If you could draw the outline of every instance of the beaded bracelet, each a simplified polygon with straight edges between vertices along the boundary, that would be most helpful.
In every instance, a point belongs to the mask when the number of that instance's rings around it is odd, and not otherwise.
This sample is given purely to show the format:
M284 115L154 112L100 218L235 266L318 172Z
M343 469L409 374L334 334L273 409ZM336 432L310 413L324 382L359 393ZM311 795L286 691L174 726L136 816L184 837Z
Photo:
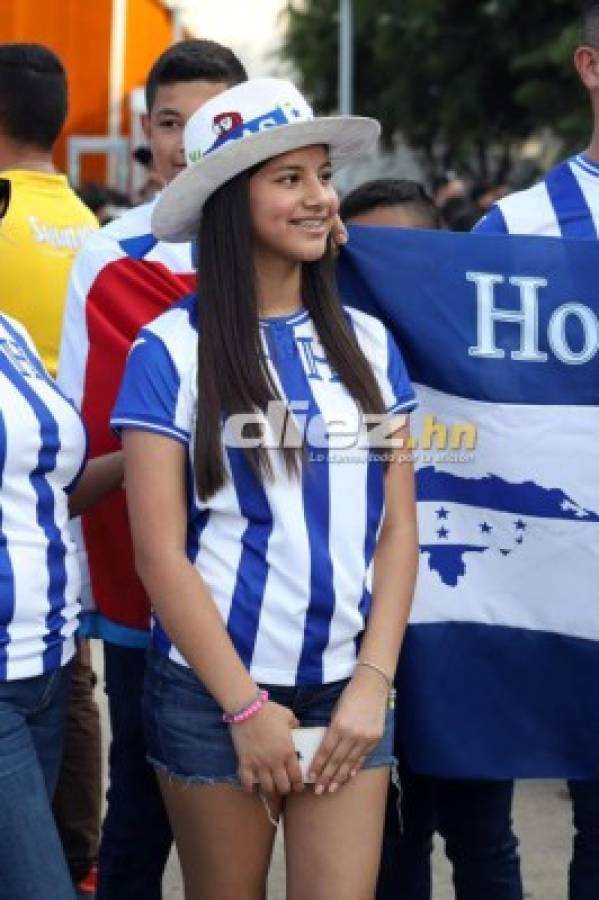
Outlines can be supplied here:
M222 718L223 722L227 724L238 724L246 721L258 713L269 700L269 695L267 690L260 690L257 696L250 704L234 714L224 712Z

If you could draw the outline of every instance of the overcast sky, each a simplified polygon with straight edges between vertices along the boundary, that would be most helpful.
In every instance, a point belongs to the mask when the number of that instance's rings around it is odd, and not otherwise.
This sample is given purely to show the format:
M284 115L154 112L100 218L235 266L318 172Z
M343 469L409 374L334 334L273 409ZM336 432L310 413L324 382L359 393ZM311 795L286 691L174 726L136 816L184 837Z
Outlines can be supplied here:
M285 0L193 0L185 18L186 23L198 37L206 37L230 46L245 64L251 77L285 74L285 70L277 60L268 57L276 50L281 38L281 30L277 23L277 16L285 4Z

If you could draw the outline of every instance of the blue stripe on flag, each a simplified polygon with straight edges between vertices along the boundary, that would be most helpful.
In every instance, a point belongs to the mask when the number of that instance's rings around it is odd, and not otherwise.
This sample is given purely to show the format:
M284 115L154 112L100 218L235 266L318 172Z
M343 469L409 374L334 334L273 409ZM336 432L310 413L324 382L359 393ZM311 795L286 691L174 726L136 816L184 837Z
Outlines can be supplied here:
M529 778L599 779L599 703L588 704L588 686L599 684L599 658L596 641L533 630L457 622L409 625L405 638L398 673L398 736L413 771L441 777L496 779Z
M599 311L594 286L599 283L599 257L596 244L590 241L568 241L537 237L496 236L492 241L485 235L417 231L408 229L351 226L349 243L340 254L338 272L340 291L345 303L378 317L386 324L402 350L411 379L445 393L486 402L590 406L597 405L596 386L599 382L599 352L595 352L595 328L590 324L587 339L591 357L583 364L568 364L558 357L548 338L549 324L558 309L574 301L590 310L589 319L595 323ZM467 273L493 273L500 281L493 290L494 309L513 313L522 310L523 299L519 288L509 278L526 276L546 280L547 286L538 289L538 321L529 323L528 335L538 332L538 351L547 355L545 361L522 361L512 355L520 350L523 337L520 323L496 321L494 327L495 348L504 355L495 358L477 356L470 351L479 346L477 286ZM566 320L565 335L558 324L553 333L576 353L584 347L581 320L572 314Z
M13 619L15 608L15 591L14 574L8 549L6 536L3 532L3 517L2 507L0 503L0 683L7 679L8 645L10 641L9 624ZM6 459L7 440L6 429L3 417L0 413L0 490L2 490L4 470Z
M230 636L244 664L250 667L257 636L261 609L268 573L267 550L273 524L272 512L264 488L251 469L241 449L228 447L227 452L241 515L247 519L248 523L241 539L242 549L227 625Z
M593 240L597 239L597 232L591 212L582 190L569 164L565 163L548 173L545 184L559 224L561 234L563 238ZM585 216L581 216L581 210L585 211Z
M329 642L330 627L335 605L334 577L329 547L330 518L329 497L330 491L328 449L319 448L317 453L325 458L321 461L303 460L301 474L305 521L310 551L310 598L305 620L303 641L296 678L298 686L323 682L323 654ZM308 421L321 413L313 395L295 343L292 348L293 352L281 359L276 340L273 336L274 328L266 328L266 336L271 360L276 369L286 397L291 401L309 403L305 414ZM289 340L293 342L293 337L288 333Z

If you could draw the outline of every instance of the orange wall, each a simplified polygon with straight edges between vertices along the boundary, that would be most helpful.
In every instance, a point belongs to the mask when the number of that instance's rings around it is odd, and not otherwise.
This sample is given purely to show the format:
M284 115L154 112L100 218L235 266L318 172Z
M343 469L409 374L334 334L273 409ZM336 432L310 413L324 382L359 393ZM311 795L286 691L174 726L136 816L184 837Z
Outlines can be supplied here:
M60 57L67 70L69 82L69 115L56 151L56 162L62 169L65 165L65 140L67 133L101 134L106 132L108 92L108 76L112 0L94 0L88 3L77 0L45 0L41 3L34 0L12 0L4 5L0 21L0 41L30 41L47 45ZM85 171L86 177L103 177L103 166L101 160L90 160L92 172Z
M154 61L172 42L172 28L170 14L157 0L128 0L126 54L124 80L124 91L126 99L132 89L144 85L148 73ZM129 113L128 104L124 103L122 129L124 134L129 132Z
M69 82L69 115L55 154L57 165L62 168L66 166L65 139L70 134L106 134L108 121L110 46L112 0L0 0L0 42L29 41L45 44L57 53L67 70ZM122 131L127 134L129 129L128 93L134 87L142 85L153 60L171 43L170 15L158 0L128 0ZM104 181L105 167L103 158L86 157L83 163L83 178Z

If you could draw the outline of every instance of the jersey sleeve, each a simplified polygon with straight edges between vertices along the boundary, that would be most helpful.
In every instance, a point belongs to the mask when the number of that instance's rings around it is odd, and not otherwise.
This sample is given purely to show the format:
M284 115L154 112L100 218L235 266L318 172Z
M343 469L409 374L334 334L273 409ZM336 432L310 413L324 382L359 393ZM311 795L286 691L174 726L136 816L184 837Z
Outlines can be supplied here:
M390 414L403 412L408 413L415 409L418 405L414 389L409 378L402 355L391 333L384 327L384 347L385 351L373 366L374 372L380 387L386 411Z
M190 441L191 422L193 417L184 375L179 372L165 344L156 334L144 328L140 333L129 353L123 378L111 418L111 427L117 432L129 429L153 432L186 444Z
M507 235L508 231L507 224L499 206L495 204L485 216L478 221L473 227L472 232L479 234L496 234Z
M418 406L414 389L409 378L401 352L392 334L379 319L355 309L345 307L360 347L370 364L380 389L386 412L390 414L410 412Z

